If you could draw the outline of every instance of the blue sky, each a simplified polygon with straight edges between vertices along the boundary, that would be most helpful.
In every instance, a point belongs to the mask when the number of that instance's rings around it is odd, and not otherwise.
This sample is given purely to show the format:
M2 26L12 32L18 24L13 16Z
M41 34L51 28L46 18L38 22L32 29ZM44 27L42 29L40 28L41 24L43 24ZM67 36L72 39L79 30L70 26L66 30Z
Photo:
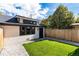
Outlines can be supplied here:
M41 19L46 18L50 15L53 14L56 9L61 3L20 3L16 3L16 1L13 3L9 3L5 4L5 3L0 4L0 12L4 13L2 14L13 16L17 14L20 15L28 17L31 17L37 19ZM79 9L79 4L77 3L62 3L64 5L67 7L68 7L69 11L73 12L75 16L78 16L79 11L78 13ZM13 1L14 1L15 0L13 0ZM25 1L26 1L27 0L25 0Z
M79 13L79 3L62 3L64 6L68 7L68 10L74 13L74 15L78 15ZM49 8L49 13L47 14L53 14L53 13L55 10L61 3L42 3L41 2L42 8L47 8L45 7Z

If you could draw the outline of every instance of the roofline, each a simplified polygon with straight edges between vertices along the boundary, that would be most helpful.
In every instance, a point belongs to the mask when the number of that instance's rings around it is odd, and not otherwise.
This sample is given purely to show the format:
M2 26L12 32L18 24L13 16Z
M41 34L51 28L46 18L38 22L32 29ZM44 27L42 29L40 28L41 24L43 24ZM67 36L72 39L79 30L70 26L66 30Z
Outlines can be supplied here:
M79 23L74 23L72 24L70 25L72 26L79 26Z
M29 19L33 19L33 21L37 21L39 20L35 19L29 17L18 15L14 16L17 17L17 16Z
M37 27L43 27L45 26L36 25L26 24L18 23L14 23L4 22L0 22L0 25L4 25L15 26L26 26Z

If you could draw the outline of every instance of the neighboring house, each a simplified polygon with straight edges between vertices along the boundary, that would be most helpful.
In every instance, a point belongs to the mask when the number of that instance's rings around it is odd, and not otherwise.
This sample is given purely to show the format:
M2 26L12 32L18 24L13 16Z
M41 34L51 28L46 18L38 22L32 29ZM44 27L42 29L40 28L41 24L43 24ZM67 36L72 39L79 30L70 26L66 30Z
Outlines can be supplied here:
M71 26L75 29L79 29L79 23L75 23L71 24Z
M40 26L38 20L37 20L30 18L22 16L17 15L14 17L6 16L2 15L1 17L0 15L0 28L4 29L3 30L3 37L6 38L13 37L22 36L26 36L27 38L27 34L28 35L32 36L31 39L38 38L43 38L44 36L43 29L44 31L43 26Z

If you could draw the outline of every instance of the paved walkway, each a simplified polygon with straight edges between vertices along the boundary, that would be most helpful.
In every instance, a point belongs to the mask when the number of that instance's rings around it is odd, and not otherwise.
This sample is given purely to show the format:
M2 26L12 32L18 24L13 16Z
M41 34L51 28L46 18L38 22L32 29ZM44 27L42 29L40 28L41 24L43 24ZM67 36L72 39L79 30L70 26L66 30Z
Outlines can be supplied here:
M18 37L16 38L8 38L4 39L4 47L1 53L0 54L2 56L28 56L28 53L27 53L22 45L24 42L29 43L33 41L29 41L22 37Z
M46 39L53 40L66 43L71 44L77 46L79 46L79 42L74 42L66 40L56 38L52 38L46 37L47 38L43 38Z
M27 53L22 45L24 44L22 43L30 43L34 41L32 41L26 40L26 37L17 37L13 38L5 38L4 41L4 47L1 53L0 52L0 56L29 56L28 53ZM44 38L42 39L47 39L54 40L66 43L71 44L78 46L79 46L79 43L69 41L65 40L61 40L54 38Z

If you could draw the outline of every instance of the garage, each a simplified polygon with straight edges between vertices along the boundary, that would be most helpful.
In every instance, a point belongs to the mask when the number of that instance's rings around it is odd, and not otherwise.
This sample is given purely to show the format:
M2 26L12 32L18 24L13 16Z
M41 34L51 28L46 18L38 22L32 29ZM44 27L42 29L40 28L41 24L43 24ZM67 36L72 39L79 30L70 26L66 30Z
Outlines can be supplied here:
M11 26L5 25L7 26L3 26L4 32L4 36L5 38L10 37L15 37L19 36L19 26Z

